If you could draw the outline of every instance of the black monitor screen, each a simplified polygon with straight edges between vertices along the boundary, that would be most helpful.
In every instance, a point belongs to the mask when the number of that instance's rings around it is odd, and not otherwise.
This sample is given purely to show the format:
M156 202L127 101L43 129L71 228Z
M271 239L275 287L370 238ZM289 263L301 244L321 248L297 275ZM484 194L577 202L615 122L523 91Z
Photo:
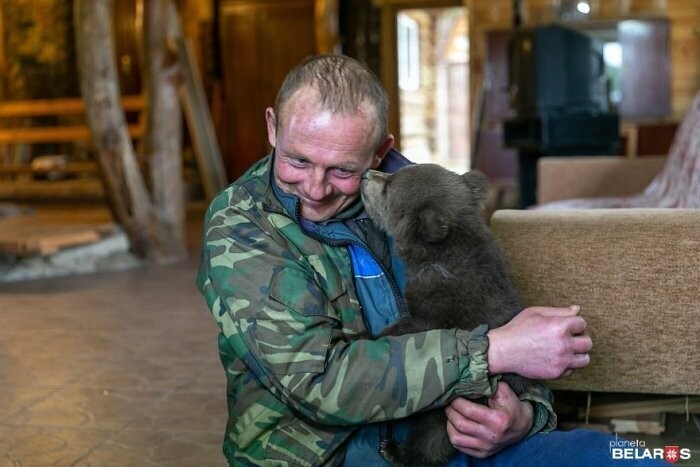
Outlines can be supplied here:
M519 116L524 116L547 112L558 112L607 110L602 47L596 40L582 32L560 25L550 25L516 31L511 40L509 55L509 68L512 104Z

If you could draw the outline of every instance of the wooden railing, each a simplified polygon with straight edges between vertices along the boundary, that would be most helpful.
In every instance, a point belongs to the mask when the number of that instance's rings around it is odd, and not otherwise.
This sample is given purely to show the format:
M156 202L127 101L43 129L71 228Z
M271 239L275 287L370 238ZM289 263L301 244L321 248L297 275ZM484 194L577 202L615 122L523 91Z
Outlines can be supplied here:
M47 127L8 127L0 122L0 144L28 144L88 141L90 137L89 130L85 124L77 125L63 125ZM15 101L0 102L0 118L16 118L46 116L84 115L86 106L81 98L60 98L62 99ZM141 112L145 106L145 98L139 94L135 96L125 96L122 100L122 106L126 112ZM133 124L128 127L133 138L139 138L143 136L143 126L139 124Z
M52 99L9 101L0 102L0 145L12 146L31 145L46 143L90 143L90 132L85 122L85 102L80 98L58 98ZM90 161L73 161L68 154L64 163L47 165L0 161L0 198L7 199L66 197L71 198L88 197L100 199L103 195L102 183L99 178L97 164ZM142 139L144 132L144 126L141 114L145 108L146 100L143 95L131 95L122 97L122 105L125 112L129 114L138 113L137 121L128 125L129 133L134 140ZM22 119L45 117L59 117L70 122L49 126L26 126ZM51 174L58 180L36 180L33 176Z

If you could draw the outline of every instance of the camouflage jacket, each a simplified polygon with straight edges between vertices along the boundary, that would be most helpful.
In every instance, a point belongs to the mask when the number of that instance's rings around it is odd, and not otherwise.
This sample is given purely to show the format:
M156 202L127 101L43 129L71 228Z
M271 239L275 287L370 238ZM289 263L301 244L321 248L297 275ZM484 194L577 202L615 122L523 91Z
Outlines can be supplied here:
M226 373L229 416L224 442L224 452L231 465L339 465L344 458L344 442L363 424L401 418L421 410L446 404L457 395L474 396L490 395L494 386L487 373L486 353L488 346L485 327L470 332L462 330L438 330L396 337L367 338L369 333L362 309L359 297L348 246L370 248L358 237L343 235L329 239L305 231L298 218L298 209L284 209L271 180L271 158L267 156L212 201L204 222L204 243L197 283L220 329L218 340L220 355ZM524 397L537 403L533 432L554 426L555 418L551 409L551 394L543 387L542 392Z

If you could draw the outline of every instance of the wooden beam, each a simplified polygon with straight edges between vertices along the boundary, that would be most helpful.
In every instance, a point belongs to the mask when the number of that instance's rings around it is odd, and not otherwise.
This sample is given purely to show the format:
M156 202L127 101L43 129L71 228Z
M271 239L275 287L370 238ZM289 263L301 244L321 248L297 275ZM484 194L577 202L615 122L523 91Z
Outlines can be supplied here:
M96 163L92 162L73 162L53 167L34 167L30 165L22 164L0 165L0 174L13 174L28 173L37 174L53 172L59 172L65 174L98 173L98 167Z
M0 128L0 144L18 144L23 143L28 144L69 142L90 140L90 134L87 126L81 125L73 126L39 127L5 128ZM129 134L134 139L139 139L143 136L144 132L142 125L137 124L129 125Z
M85 104L83 99L79 98L59 98L57 99L46 99L28 100L8 101L0 102L0 117L23 117L38 116L83 114L85 111ZM145 107L145 98L141 95L129 95L122 98L121 102L125 111L130 112L142 111Z
M101 180L97 178L81 178L77 179L53 180L0 180L0 199L16 201L30 199L34 200L38 199L51 200L62 199L60 200L73 199L85 200L104 199L104 189Z
M180 89L180 98L192 140L195 154L206 197L211 200L228 185L226 174L205 92L196 59L190 42L182 33L179 16L172 2L169 9L171 31L182 69L183 79Z

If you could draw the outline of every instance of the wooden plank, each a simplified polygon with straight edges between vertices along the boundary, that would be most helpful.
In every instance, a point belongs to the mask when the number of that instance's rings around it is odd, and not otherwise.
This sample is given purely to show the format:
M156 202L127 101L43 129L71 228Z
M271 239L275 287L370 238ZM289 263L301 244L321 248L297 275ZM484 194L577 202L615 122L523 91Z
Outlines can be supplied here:
M190 41L182 34L180 20L174 5L170 1L169 6L169 25L173 36L184 78L180 93L183 109L191 136L200 174L207 199L211 199L228 185L226 174L212 119L198 67Z
M97 231L91 230L78 231L59 234L52 234L44 237L32 238L23 240L25 251L30 252L36 252L43 255L52 254L62 248L97 242L101 237Z
M57 142L90 141L90 135L88 126L79 126L36 127L10 128L0 128L0 144L15 144L26 143L31 144ZM138 124L129 125L129 133L132 138L139 139L143 136L144 132L143 126Z
M13 174L26 173L39 174L53 172L65 174L71 174L94 173L98 172L98 167L96 163L92 162L73 162L53 167L35 167L28 165L17 164L5 165L0 165L0 174Z
M24 200L29 199L48 199L52 200L61 199L78 199L83 200L104 198L104 188L100 178L86 178L59 180L0 180L0 199L16 201L20 199Z
M609 424L597 423L574 422L566 421L562 421L557 424L557 429L568 431L576 429L580 429L593 430L605 433L612 433L612 430Z
M665 413L658 413L641 416L626 418L614 418L609 421L615 433L642 433L655 436L662 434L666 429L666 422L667 414Z
M43 99L0 102L0 117L24 117L37 116L60 115L72 115L85 113L85 104L83 98L60 98L58 99ZM142 111L145 107L145 97L142 95L131 95L122 97L122 105L125 111L129 112Z
M60 249L95 242L115 231L116 227L114 223L91 224L70 222L50 221L36 214L28 214L0 220L0 252L17 255L38 254L52 254Z
M579 409L579 417L584 417L587 411L589 417L594 418L623 417L643 415L666 412L677 413L686 413L686 407L689 413L700 413L700 397L691 397L687 399L684 397L678 397L666 399L615 403L596 405L591 407L589 411L585 408Z

